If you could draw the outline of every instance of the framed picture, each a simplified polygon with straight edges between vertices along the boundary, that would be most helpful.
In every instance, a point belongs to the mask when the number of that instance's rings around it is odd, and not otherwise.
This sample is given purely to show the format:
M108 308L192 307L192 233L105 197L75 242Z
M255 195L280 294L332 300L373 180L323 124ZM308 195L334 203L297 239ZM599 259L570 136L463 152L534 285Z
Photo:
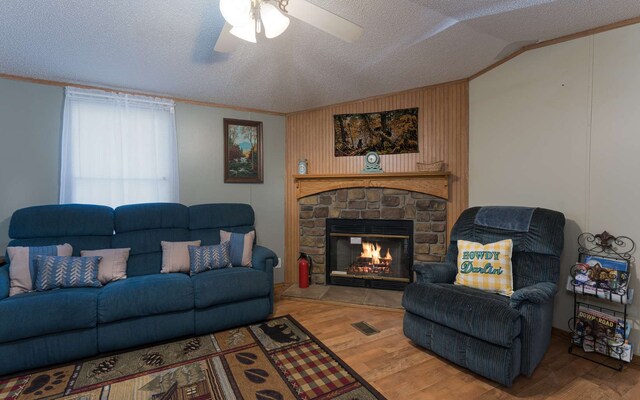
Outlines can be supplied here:
M263 183L263 165L262 122L258 121L254 121L231 119L224 118L224 183Z
M335 147L335 156L359 156L374 151L380 154L394 154L419 153L418 138L418 108L411 108L372 113L348 114L334 115Z

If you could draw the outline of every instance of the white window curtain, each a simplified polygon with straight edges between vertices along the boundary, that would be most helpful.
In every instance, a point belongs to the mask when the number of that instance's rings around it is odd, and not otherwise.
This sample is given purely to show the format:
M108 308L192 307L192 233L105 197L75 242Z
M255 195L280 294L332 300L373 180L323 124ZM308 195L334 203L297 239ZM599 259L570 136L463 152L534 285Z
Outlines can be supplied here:
M60 204L75 203L98 204L114 207L126 204L149 202L179 202L179 194L176 132L175 125L175 103L171 100L67 87L65 93L61 155Z

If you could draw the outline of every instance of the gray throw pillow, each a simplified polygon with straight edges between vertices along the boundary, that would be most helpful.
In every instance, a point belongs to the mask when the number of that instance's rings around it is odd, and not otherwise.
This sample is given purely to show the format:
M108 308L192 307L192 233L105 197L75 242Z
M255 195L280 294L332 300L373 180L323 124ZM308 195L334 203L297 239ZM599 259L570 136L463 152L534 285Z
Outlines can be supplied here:
M81 256L86 257L96 256L101 257L98 269L98 280L104 285L110 282L127 278L126 272L127 266L127 262L131 248L116 248L114 249L86 250L81 251Z

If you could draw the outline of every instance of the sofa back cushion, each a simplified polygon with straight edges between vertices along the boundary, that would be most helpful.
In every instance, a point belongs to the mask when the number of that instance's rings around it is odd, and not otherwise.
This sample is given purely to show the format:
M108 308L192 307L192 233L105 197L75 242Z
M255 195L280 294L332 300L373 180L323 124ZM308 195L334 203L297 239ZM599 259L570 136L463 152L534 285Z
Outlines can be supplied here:
M9 228L10 246L39 246L60 245L66 243L72 244L74 256L80 256L80 250L88 250L110 248L114 229L113 216L113 209L105 206L77 204L68 204L66 205L50 205L29 207L15 211L11 219Z
M223 230L231 232L246 233L254 230L255 216L254 211L251 206L247 204L229 203L220 203L216 204L208 204L194 205L189 207L189 220L190 240L201 240L201 246L220 244L220 231Z
M127 277L160 273L162 261L161 241L177 242L189 240L189 211L187 207L181 204L173 203L147 203L121 206L115 209L115 234L112 241L112 248L131 248L129 259L127 265Z
M541 208L515 207L474 207L464 211L459 217L452 230L447 256L447 261L456 264L458 255L457 240L465 240L485 244L508 239L513 239L513 253L512 257L513 271L513 286L515 290L543 281L556 283L559 277L560 262L559 258L563 250L565 217L559 212Z

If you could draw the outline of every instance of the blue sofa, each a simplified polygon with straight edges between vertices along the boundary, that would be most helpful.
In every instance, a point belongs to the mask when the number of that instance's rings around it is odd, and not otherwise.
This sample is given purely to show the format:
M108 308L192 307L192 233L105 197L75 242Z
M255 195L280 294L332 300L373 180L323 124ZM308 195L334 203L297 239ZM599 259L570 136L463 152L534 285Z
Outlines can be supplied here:
M189 206L171 203L155 203L122 206L115 209L94 205L54 205L31 207L16 211L12 216L9 230L10 246L36 246L69 243L73 246L74 257L82 250L112 248L131 248L126 279L109 283L101 288L75 288L26 293L9 297L9 264L0 268L0 375L69 361L112 351L185 336L204 334L265 319L273 310L273 268L277 261L277 255L266 247L254 246L252 268L231 268L208 271L192 276L182 273L161 274L162 251L160 241L202 240L202 246L219 243L221 229L237 232L248 232L254 228L254 213L251 206L243 204L208 204Z
M521 374L530 376L543 357L549 345L552 325L553 303L559 277L560 259L564 243L564 214L555 211L539 208L507 207L474 207L463 212L452 229L447 256L444 263L427 263L414 265L417 281L406 288L403 297L405 312L403 327L405 335L418 344L453 362L506 386L511 386L514 379ZM510 298L468 287L454 284L457 272L458 239L486 244L506 239L513 239L513 255L512 260L514 293Z

